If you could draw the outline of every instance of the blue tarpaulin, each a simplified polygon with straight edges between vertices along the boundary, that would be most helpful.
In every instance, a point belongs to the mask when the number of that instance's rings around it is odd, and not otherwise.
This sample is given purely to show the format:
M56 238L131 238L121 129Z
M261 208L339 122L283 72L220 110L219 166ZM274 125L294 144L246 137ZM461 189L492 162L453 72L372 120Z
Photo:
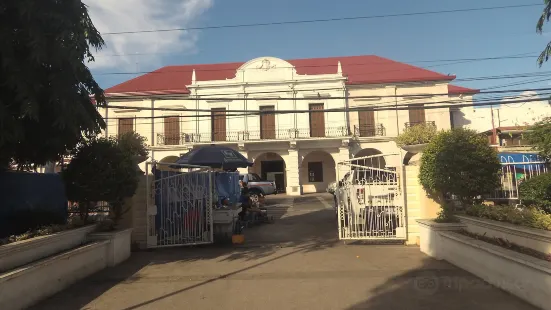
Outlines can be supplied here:
M15 234L19 234L24 232L29 229L33 229L43 225L65 223L68 216L68 205L64 185L59 174L49 174L18 172L1 172L0 175L1 200L0 205L0 238Z
M238 199L240 194L239 177L239 172L217 172L215 179L216 193L218 196L219 202L220 204L223 198L228 198L231 204L235 204Z

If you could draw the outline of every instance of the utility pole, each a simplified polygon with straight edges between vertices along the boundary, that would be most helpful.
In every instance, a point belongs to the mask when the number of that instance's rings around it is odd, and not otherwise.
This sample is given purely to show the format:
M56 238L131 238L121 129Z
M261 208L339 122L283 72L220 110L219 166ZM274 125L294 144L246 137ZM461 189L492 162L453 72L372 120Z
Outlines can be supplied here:
M492 145L495 145L497 142L497 136L495 124L494 118L493 105L491 105L491 110L492 128L492 142L491 140Z

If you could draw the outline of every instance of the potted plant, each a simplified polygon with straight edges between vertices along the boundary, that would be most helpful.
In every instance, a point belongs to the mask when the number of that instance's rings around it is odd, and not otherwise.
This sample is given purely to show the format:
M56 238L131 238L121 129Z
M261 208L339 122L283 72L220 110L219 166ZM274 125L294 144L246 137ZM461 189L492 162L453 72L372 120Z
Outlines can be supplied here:
M399 147L409 152L414 154L422 152L429 142L436 136L437 132L436 126L432 124L418 124L405 129L404 132L398 135L395 141Z

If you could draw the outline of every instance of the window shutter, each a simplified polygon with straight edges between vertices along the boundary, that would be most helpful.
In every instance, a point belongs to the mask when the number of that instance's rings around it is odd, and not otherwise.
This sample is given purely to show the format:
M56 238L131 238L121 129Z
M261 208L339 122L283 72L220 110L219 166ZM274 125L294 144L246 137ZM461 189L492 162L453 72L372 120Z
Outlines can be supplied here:
M325 122L323 108L324 110L324 104L310 104L310 132L311 137L325 137Z

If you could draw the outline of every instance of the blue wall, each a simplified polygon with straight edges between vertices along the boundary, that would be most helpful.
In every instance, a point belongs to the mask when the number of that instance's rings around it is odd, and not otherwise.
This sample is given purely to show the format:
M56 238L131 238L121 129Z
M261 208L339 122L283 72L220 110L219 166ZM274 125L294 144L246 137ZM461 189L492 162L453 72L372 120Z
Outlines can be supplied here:
M0 172L0 238L20 233L45 225L66 223L68 215L67 200L64 185L59 174L48 174L17 172Z

